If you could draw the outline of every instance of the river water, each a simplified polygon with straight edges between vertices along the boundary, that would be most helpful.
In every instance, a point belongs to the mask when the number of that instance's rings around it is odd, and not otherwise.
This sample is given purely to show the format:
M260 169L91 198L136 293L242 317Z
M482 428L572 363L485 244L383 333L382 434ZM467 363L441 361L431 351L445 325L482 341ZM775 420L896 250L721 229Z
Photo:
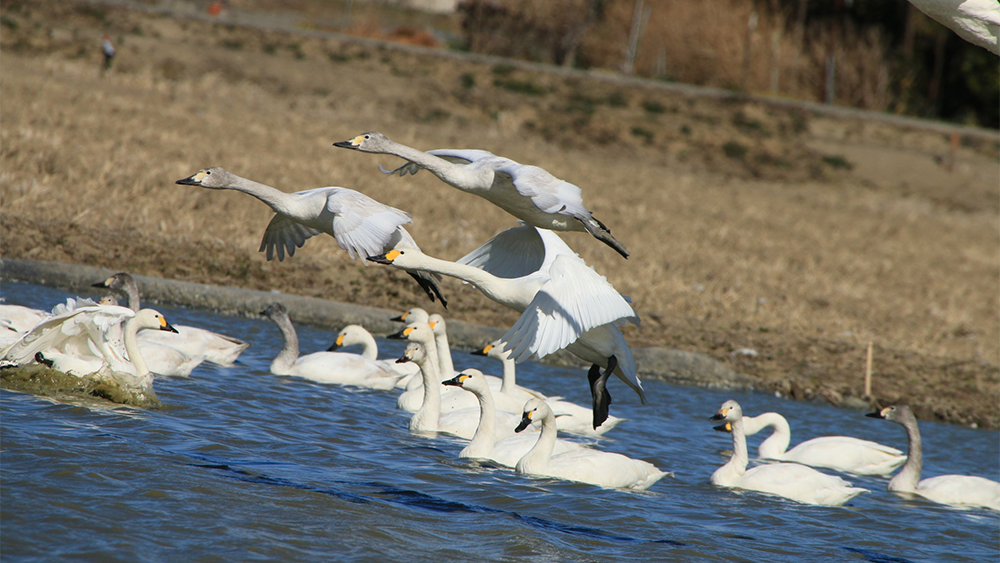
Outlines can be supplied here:
M794 402L763 394L717 391L646 381L648 405L614 380L612 414L629 419L600 440L596 447L646 460L675 474L638 493L517 475L513 471L459 459L460 440L410 435L407 414L394 409L396 393L352 389L270 374L268 366L282 344L276 327L266 318L225 317L204 311L157 306L172 323L202 326L252 342L233 368L201 364L189 378L159 378L154 386L164 408L152 410L58 402L21 393L0 390L0 550L5 561L442 561L530 560L537 561L997 561L1000 515L986 510L960 510L887 493L885 478L846 476L854 484L871 490L839 508L807 506L760 494L720 489L709 485L710 474L728 459L729 436L715 432L709 419L726 399L737 399L749 415L771 410L783 413L792 425L792 444L820 435L850 435L906 449L905 431L897 425L823 404ZM1000 436L995 432L921 421L925 453L923 477L955 473L1000 478ZM518 383L586 405L590 399L584 372L528 363L519 366ZM7 302L47 309L71 295L54 289L5 283L2 293ZM327 349L336 334L298 325L303 353ZM455 365L500 373L498 362L455 350ZM404 347L399 342L379 340L380 357L398 357ZM749 438L751 456L762 436Z

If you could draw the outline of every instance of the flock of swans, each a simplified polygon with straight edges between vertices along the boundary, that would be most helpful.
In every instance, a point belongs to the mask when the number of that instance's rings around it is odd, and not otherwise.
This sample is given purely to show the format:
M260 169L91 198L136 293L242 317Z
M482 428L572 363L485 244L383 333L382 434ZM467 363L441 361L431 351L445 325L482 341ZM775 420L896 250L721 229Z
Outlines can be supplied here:
M389 337L408 341L404 354L397 361L379 359L375 338L360 325L343 327L330 349L300 356L298 339L286 308L277 302L260 313L278 325L284 344L270 366L273 374L299 377L322 383L401 391L396 408L412 413L408 428L415 433L446 433L468 441L459 456L489 461L524 474L583 482L603 487L644 490L669 474L648 462L596 449L593 444L558 438L559 431L597 439L623 422L611 414L608 381L613 374L646 402L634 359L619 327L640 322L630 302L565 244L555 231L585 231L627 259L627 248L583 205L581 189L534 166L524 165L485 151L444 149L421 152L371 131L334 145L356 151L399 156L407 163L387 173L403 176L425 169L456 189L481 196L523 222L502 232L454 262L424 254L404 227L412 216L348 188L330 187L287 193L212 166L176 183L246 193L267 204L274 212L259 247L268 259L290 257L311 238L325 232L352 257L401 269L414 278L432 302L447 304L438 282L446 275L467 282L492 300L522 313L513 326L497 341L476 352L502 362L502 377L487 376L475 369L455 370L443 317L416 307L395 318L406 327ZM155 310L141 308L137 283L122 272L94 285L124 295L129 306L119 306L113 295L100 302L72 298L49 313L0 304L0 368L13 368L36 363L76 376L114 377L151 394L153 375L186 376L203 361L230 366L249 343L193 327L172 326ZM804 503L837 506L866 491L815 467L858 475L888 476L902 465L902 471L887 484L890 491L919 495L937 503L1000 509L1000 483L982 478L950 475L921 480L921 444L916 421L908 407L899 404L869 415L903 424L909 436L909 455L877 443L841 436L815 438L789 450L790 430L787 420L776 412L746 418L737 402L728 400L712 419L724 422L715 429L732 433L732 458L711 476L712 484L763 492ZM516 384L516 364L565 349L592 365L587 373L593 404L588 408ZM759 447L760 464L750 469L745 437L769 427L775 430ZM360 345L361 354L340 350Z

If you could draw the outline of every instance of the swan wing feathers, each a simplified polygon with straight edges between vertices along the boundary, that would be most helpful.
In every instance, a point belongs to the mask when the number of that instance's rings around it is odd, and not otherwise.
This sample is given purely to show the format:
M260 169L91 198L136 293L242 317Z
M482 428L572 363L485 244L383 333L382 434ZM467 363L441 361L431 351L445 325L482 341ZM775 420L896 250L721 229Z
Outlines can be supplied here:
M41 322L19 340L4 351L4 359L12 360L20 364L33 361L36 353L51 349L64 353L80 353L89 349L96 352L105 347L108 333L115 329L120 333L120 324L125 320L134 316L134 312L127 308L115 306L91 306L77 307L75 302L67 304L74 309L61 315L53 317ZM99 340L98 349L94 349L94 339Z
M497 277L510 279L524 277L540 270L545 262L546 248L539 231L534 226L523 225L503 231L476 249L459 259L457 263L479 268Z
M561 213L582 218L588 218L592 215L583 204L582 197L582 191L578 186L557 178L545 170L536 166L519 164L511 161L502 166L496 167L495 172L509 176L518 193L523 196L531 198L533 203L541 210L546 213Z
M638 317L632 308L605 279L575 256L560 255L554 260L550 269L550 280L538 291L528 307L515 324L503 337L505 349L510 350L515 361L522 362L533 355L538 359L562 349L579 339L582 334L598 326L614 323L623 319L638 321Z
M359 192L344 188L339 188L328 195L327 210L334 214L333 234L341 248L348 251L352 259L362 258L383 253L401 225L412 222L410 214L383 204Z
M283 261L287 250L289 257L293 256L296 248L302 247L309 238L319 235L321 231L302 224L284 215L276 214L269 223L263 236L259 251L266 251L267 260L272 260L276 251L279 261Z

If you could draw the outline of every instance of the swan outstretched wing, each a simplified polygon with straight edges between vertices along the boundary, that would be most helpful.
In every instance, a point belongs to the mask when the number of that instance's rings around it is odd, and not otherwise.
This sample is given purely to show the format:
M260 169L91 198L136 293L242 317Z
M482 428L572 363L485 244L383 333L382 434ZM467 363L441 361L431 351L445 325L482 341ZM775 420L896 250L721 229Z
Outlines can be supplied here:
M266 260L272 260L276 250L279 261L283 261L286 250L289 257L293 256L296 248L304 245L305 241L314 236L321 234L319 230L306 226L286 216L278 214L272 218L265 230L259 250L266 251Z
M510 279L524 277L542 269L546 256L546 247L538 229L523 224L519 226L503 231L479 247L458 260L457 263L479 268L497 277Z
M582 334L596 327L624 320L638 323L638 318L631 306L605 279L575 256L561 255L555 258L549 271L550 279L537 293L528 307L515 324L503 337L504 348L510 351L513 359L519 363L534 355L538 359L564 348L579 339Z
M410 214L380 203L359 192L345 188L341 188L329 195L327 202L327 209L336 216L333 222L333 234L341 248L348 251L352 259L363 258L385 253L387 247L393 239L401 225L412 222Z

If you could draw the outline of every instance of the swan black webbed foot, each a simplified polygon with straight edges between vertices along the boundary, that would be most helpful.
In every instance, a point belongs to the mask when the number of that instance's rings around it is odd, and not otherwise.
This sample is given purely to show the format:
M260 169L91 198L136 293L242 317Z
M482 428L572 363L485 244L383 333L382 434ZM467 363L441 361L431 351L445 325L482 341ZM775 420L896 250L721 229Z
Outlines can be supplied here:
M612 402L612 398L610 393L606 387L607 380L617 366L617 358L613 355L608 358L608 364L603 373L600 370L600 366L596 364L592 365L588 373L588 379L590 383L593 402L593 429L597 428L606 421L609 415L609 407Z

